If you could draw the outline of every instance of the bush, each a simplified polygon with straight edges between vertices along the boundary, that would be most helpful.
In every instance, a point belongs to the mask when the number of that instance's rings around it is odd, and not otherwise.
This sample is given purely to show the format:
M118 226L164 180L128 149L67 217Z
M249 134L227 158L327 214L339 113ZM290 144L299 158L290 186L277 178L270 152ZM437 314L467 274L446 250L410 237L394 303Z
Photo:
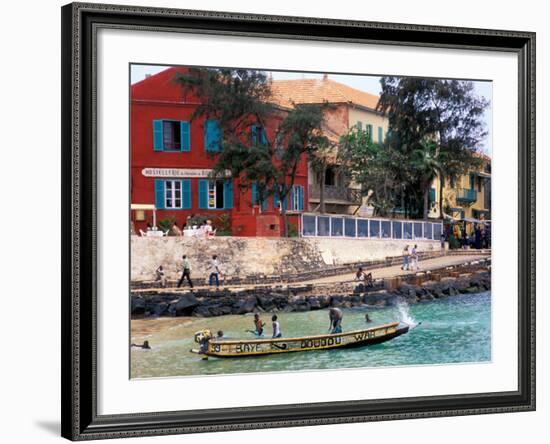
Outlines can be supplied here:
M452 234L448 237L449 249L456 249L460 248L460 243L458 239Z
M208 216L202 215L195 215L188 219L187 220L186 224L190 226L196 226L200 227L206 223L206 221L210 219Z
M213 224L216 229L216 235L221 236L232 236L231 223L231 217L227 214L220 214L213 222Z
M287 229L288 231L288 237L298 237L299 235L299 233L297 225L294 224L289 222L288 225Z
M157 222L158 228L164 232L171 230L171 229L176 221L177 220L173 217L169 217L171 218L167 218L160 220Z

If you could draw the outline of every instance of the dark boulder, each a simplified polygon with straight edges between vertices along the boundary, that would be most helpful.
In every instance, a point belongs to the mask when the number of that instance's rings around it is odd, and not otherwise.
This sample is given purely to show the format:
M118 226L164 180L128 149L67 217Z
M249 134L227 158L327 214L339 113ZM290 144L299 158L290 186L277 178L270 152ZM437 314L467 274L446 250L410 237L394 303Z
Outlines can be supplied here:
M210 307L206 306L197 306L192 312L192 316L199 317L211 317L212 315L211 310L210 312Z
M132 296L131 299L131 314L134 315L143 315L145 312L146 304L144 298L140 296Z
M276 304L273 297L264 295L259 295L257 298L258 304L263 310L267 311L271 311L276 308Z
M176 316L186 316L190 315L193 311L193 309L199 305L199 301L197 299L193 294L189 293L184 295L180 297L174 307Z
M164 316L168 314L169 306L171 306L167 303L165 302L161 302L154 305L151 311L153 316Z
M232 312L234 314L244 314L249 313L253 311L257 304L257 298L255 297L248 297L248 298L238 301L233 305Z

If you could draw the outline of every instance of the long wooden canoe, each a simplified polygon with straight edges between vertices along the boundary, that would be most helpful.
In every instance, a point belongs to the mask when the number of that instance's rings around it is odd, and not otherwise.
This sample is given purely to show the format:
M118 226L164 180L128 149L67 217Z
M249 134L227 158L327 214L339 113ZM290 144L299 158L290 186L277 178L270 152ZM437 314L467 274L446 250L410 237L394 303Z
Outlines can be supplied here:
M288 338L243 340L210 339L206 350L202 352L193 348L191 352L206 356L224 358L257 356L281 353L323 350L342 348L360 347L385 342L408 332L410 326L402 325L398 321L366 329L334 334Z

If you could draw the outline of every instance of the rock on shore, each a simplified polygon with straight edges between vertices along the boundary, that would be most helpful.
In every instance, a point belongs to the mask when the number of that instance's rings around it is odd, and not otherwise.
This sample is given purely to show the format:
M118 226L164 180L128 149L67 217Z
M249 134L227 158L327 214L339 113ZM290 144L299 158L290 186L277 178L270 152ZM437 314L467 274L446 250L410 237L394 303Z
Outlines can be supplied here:
M342 284L316 287L305 285L298 287L255 288L246 290L198 290L193 293L178 293L174 292L154 293L131 293L131 313L133 317L166 316L184 316L209 317L233 314L244 314L254 312L299 312L323 309L329 307L352 307L367 306L382 307L395 305L401 301L413 304L427 302L461 294L471 294L491 290L491 274L487 270L462 276L436 281L426 281L419 285L403 283L396 289L390 290L375 288L365 289L357 287L342 291Z

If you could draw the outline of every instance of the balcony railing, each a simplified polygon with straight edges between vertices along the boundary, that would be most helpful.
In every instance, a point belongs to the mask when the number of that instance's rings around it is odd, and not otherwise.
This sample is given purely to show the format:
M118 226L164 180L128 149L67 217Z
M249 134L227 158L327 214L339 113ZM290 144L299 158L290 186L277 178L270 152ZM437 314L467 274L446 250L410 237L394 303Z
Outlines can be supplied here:
M325 185L324 190L324 197L325 201L342 201L350 203L361 203L361 190L345 187L333 186ZM320 185L315 186L309 186L309 199L319 200L321 194Z
M457 201L459 202L468 203L472 203L476 201L477 199L477 191L474 189L469 189L463 188L458 190L457 197Z

